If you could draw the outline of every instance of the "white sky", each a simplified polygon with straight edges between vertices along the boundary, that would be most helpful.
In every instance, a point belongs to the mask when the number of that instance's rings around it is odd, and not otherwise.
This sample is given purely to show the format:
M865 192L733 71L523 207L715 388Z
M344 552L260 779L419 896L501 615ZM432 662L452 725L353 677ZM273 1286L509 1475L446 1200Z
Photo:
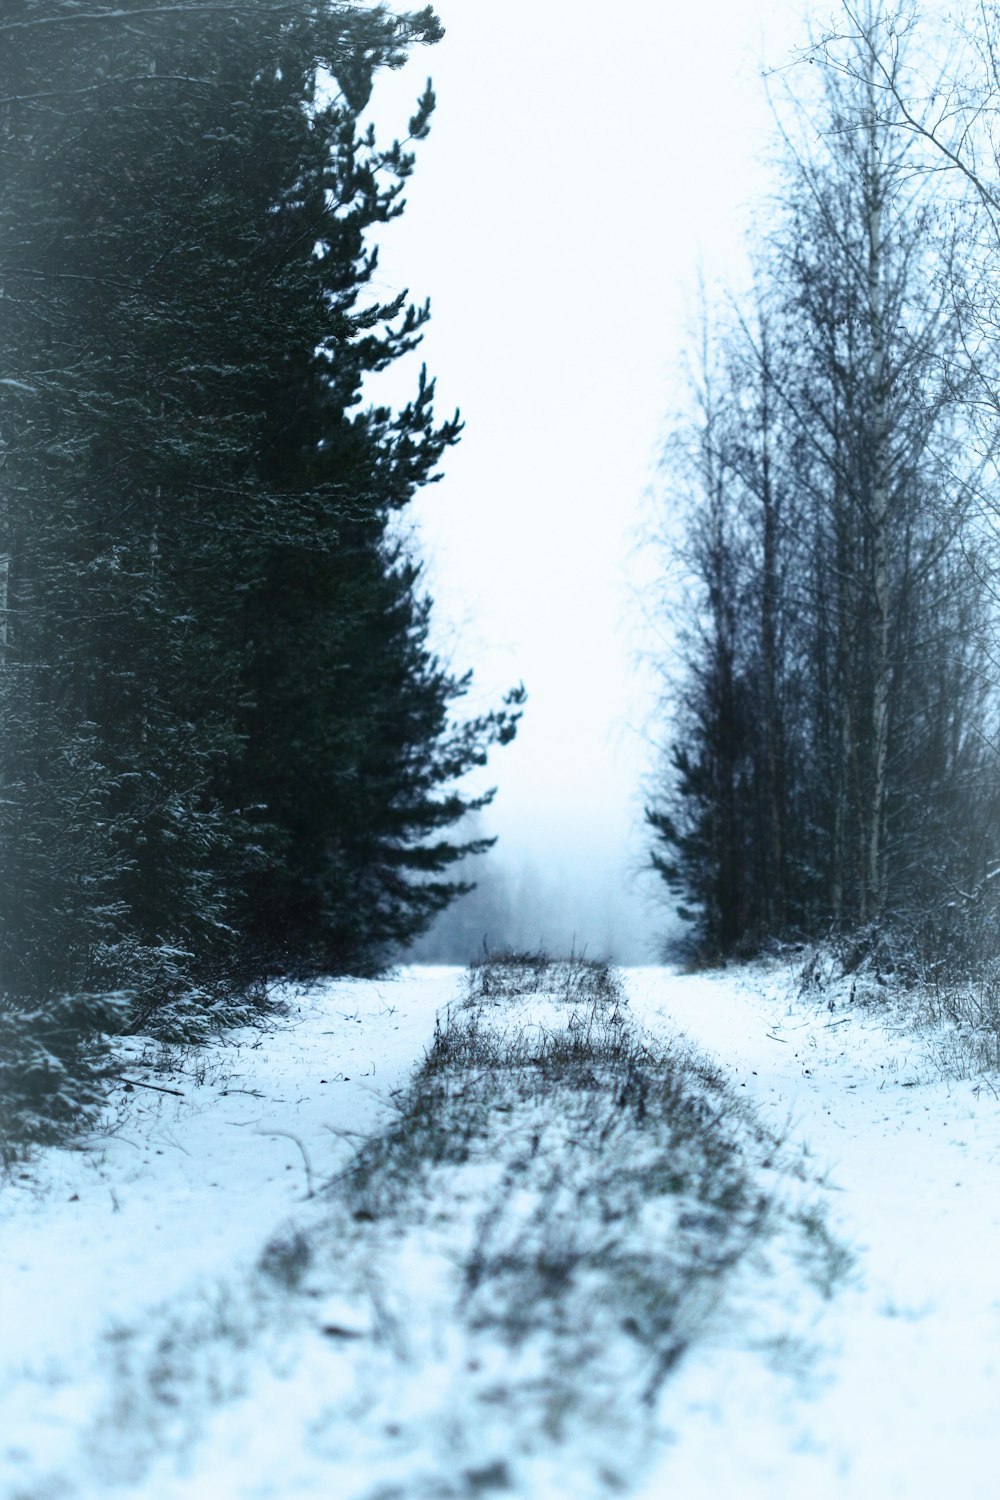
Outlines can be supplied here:
M421 354L437 379L440 414L461 407L467 426L461 445L446 457L445 477L413 506L440 626L453 646L456 666L472 665L487 701L522 677L531 697L519 739L492 762L500 791L490 818L506 863L539 867L559 886L576 938L600 947L593 910L614 907L613 927L636 929L641 916L627 873L642 858L640 779L651 758L639 732L648 716L650 681L632 668L642 632L633 584L651 564L635 556L635 538L676 376L700 258L709 272L737 262L744 208L763 182L754 160L767 138L768 112L758 74L762 49L777 62L800 36L804 0L718 0L707 10L668 0L632 0L614 8L579 0L508 0L500 9L470 0L439 0L446 39L379 83L375 104L380 130L400 133L429 72L439 104L429 140L420 145L405 215L383 234L379 292L408 287L415 299L431 296L433 317Z

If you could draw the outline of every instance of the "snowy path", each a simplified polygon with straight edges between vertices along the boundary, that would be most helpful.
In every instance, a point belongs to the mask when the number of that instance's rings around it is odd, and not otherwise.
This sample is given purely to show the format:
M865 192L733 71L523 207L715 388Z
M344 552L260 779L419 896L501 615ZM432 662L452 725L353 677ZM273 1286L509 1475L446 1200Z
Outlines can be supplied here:
M29 1168L0 1183L0 1497L18 1493L19 1481L39 1464L71 1463L77 1428L103 1373L93 1365L100 1332L109 1324L126 1325L199 1283L211 1284L253 1262L270 1234L291 1216L308 1224L306 1158L318 1184L344 1167L364 1134L380 1129L391 1112L390 1092L404 1084L431 1039L436 1011L456 997L460 969L407 969L386 980L332 982L292 998L290 1014L262 1033L252 1029L228 1034L222 1045L187 1054L177 1072L153 1071L136 1061L129 1076L180 1091L180 1096L142 1088L129 1095L128 1124L94 1140L86 1152L47 1151Z
M695 1500L723 1494L783 1500L823 1497L994 1500L1000 1491L996 1444L1000 1423L1000 1105L992 1084L943 1080L923 1041L861 1007L829 1012L824 995L809 1003L790 996L787 974L762 995L757 977L682 977L638 969L628 975L632 1007L654 1029L664 1018L729 1067L767 1121L811 1152L810 1166L827 1177L830 1224L857 1255L851 1286L837 1294L820 1320L796 1329L811 1358L789 1343L768 1347L768 1314L754 1318L753 1350L730 1328L693 1353L664 1395L664 1416L677 1441L643 1500L673 1493ZM771 1332L777 1340L790 1312L778 1289L772 1292Z
M722 1494L744 1500L994 1500L1000 1493L996 1447L1000 1411L1000 1081L949 1081L933 1059L934 1038L915 1036L887 1011L827 1004L827 992L801 999L787 970L688 977L650 968L625 975L635 1017L653 1031L680 1031L726 1066L737 1086L817 1178L831 1229L856 1255L851 1281L822 1304L796 1270L784 1280L748 1260L726 1309L665 1385L657 1415L672 1438L636 1500L714 1500ZM0 1183L0 1495L6 1500L107 1493L80 1469L79 1438L108 1384L98 1334L110 1323L141 1325L152 1306L191 1301L191 1287L218 1285L255 1261L265 1240L285 1222L308 1226L329 1210L306 1196L310 1178L327 1180L347 1163L360 1136L387 1122L391 1099L431 1040L436 1010L456 1000L460 971L413 969L380 983L334 983L296 1000L292 1016L268 1032L235 1034L228 1045L188 1058L176 1074L151 1072L135 1057L132 1076L182 1091L183 1097L140 1090L130 1095L121 1127L83 1152L46 1151L24 1176ZM261 1366L269 1460L281 1480L267 1489L249 1457L248 1413L238 1401L220 1410L217 1433L184 1479L141 1480L127 1491L148 1500L327 1493L330 1456L306 1451L299 1409L306 1385L320 1390L360 1346L317 1339L306 1348L296 1382ZM348 1410L361 1492L384 1442L375 1417ZM576 1500L554 1480L521 1500ZM75 1476L68 1488L47 1488L46 1475Z

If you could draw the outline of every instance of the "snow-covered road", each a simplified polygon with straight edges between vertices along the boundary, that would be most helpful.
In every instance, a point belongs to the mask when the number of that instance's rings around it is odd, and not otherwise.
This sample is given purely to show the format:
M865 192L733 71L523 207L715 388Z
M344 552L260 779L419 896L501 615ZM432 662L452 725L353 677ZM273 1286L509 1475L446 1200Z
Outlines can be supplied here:
M661 970L634 970L627 976L632 1007L653 1030L666 1021L683 1029L700 1049L724 1061L766 1120L809 1154L809 1166L824 1180L830 1225L857 1256L849 1287L836 1294L821 1317L792 1318L781 1288L760 1287L747 1338L733 1325L693 1352L664 1396L664 1412L676 1444L643 1497L738 1495L743 1500L820 1500L824 1497L995 1500L1000 1492L1000 1109L995 1080L949 1080L934 1063L935 1039L914 1035L889 1012L856 1006L830 1009L826 992L800 996L785 970L769 982L763 974L669 977Z
M18 1494L26 1474L73 1463L73 1445L104 1373L94 1365L102 1330L139 1322L151 1308L252 1265L269 1235L290 1217L309 1223L308 1187L328 1179L349 1161L364 1135L379 1130L392 1113L391 1093L405 1082L432 1037L436 1012L456 997L461 969L403 969L386 980L332 982L289 996L289 1013L263 1030L243 1029L204 1049L176 1049L177 1069L165 1071L160 1050L138 1040L119 1049L130 1077L150 1085L119 1096L123 1113L81 1151L49 1150L0 1184L0 1498Z
M933 1060L942 1038L914 1033L888 1006L846 1005L846 985L801 990L788 967L682 977L662 968L626 972L627 991L636 1020L655 1033L682 1031L724 1066L767 1125L785 1138L784 1163L802 1162L834 1233L855 1256L848 1281L824 1302L765 1248L742 1267L723 1310L664 1385L658 1416L671 1438L637 1493L644 1499L891 1500L995 1500L1000 1490L1000 1080L956 1079ZM131 1075L181 1093L129 1093L119 1125L85 1152L48 1151L0 1187L0 1498L102 1494L81 1468L79 1437L101 1406L108 1324L139 1326L151 1308L189 1299L192 1288L239 1276L282 1222L310 1225L309 1183L330 1179L348 1162L360 1135L380 1129L392 1112L392 1099L431 1039L436 1011L457 999L462 981L457 970L407 970L382 982L330 984L294 1001L291 1015L270 1031L234 1035L225 1045L186 1058L177 1073L151 1071L136 1054ZM208 1444L215 1470L195 1466L176 1488L130 1484L128 1494L239 1500L265 1491ZM309 1459L289 1424L287 1469L276 1449L277 1473L306 1475L287 1494L321 1493L326 1471L318 1454ZM251 1418L236 1402L221 1419L235 1433ZM555 1480L552 1489L521 1500L565 1500ZM790 1197L802 1202L802 1186L788 1179ZM45 1476L61 1476L69 1487L51 1489Z

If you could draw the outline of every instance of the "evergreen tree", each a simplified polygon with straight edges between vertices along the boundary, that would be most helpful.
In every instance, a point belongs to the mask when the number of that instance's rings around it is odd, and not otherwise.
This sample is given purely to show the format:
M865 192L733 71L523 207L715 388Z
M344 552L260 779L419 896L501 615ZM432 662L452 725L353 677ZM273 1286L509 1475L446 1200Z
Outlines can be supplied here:
M498 712L456 725L451 714L465 687L433 658L419 573L394 539L393 518L433 474L461 423L434 421L432 382L422 375L414 400L400 412L364 406L364 379L414 348L429 309L373 299L370 232L399 213L414 158L404 144L383 149L358 126L376 73L441 33L430 10L408 17L345 5L88 3L11 0L0 23L0 349L0 587L5 623L0 640L0 829L6 860L0 892L0 996L21 1015L62 995L124 993L138 1020L190 1029L207 1011L277 974L372 967L463 885L446 874L464 849L447 831L478 798L463 796L457 781L515 730L521 691ZM429 87L409 125L413 139L426 134L434 102Z

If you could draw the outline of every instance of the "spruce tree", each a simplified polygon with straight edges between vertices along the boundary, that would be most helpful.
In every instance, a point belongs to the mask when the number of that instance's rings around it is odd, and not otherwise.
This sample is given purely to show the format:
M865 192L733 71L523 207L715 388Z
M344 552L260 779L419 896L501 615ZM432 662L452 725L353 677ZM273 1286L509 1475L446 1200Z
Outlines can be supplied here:
M465 687L434 659L418 571L394 539L393 518L434 473L461 422L437 423L427 376L402 412L365 405L364 379L414 348L429 309L373 298L371 233L398 213L414 158L406 145L380 146L358 127L376 72L441 34L435 17L261 0L255 5L54 4L52 0L11 0L0 23L0 138L5 168L0 201L0 591L5 623L0 638L0 829L6 860L0 895L0 1003L22 1015L66 995L125 996L132 1021L190 1030L274 975L373 967L463 885L445 873L465 849L448 831L472 804L456 783L515 730L520 693L496 713L456 725L452 712ZM426 134L434 101L428 87L409 125L413 139Z

